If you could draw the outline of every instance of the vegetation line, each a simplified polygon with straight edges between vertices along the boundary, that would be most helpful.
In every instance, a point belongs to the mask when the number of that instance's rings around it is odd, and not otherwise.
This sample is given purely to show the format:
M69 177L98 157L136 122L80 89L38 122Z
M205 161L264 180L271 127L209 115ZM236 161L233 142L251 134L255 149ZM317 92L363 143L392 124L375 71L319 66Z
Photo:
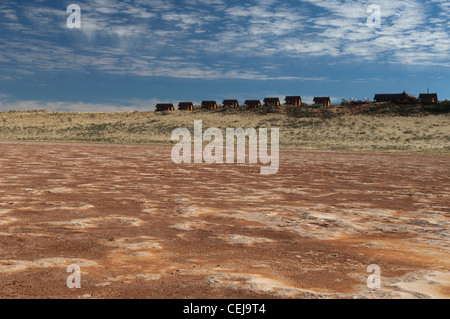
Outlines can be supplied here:
M347 107L311 108L289 107L268 107L254 110L236 109L201 110L197 109L193 111L96 113L33 111L22 111L0 112L0 141L56 142L73 143L92 143L146 145L174 145L177 141L171 141L171 136L174 129L184 127L193 132L194 120L203 120L203 129L215 127L221 129L225 135L226 128L279 128L280 136L280 148L287 150L329 150L334 151L445 154L450 154L450 113L411 108L407 112L405 107L399 107L386 104L384 106L374 105L362 112L353 114L351 109Z

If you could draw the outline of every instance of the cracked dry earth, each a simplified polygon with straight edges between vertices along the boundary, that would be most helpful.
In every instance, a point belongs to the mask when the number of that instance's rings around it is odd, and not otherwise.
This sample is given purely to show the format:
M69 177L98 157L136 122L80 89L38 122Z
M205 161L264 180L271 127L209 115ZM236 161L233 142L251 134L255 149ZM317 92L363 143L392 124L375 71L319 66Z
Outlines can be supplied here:
M286 151L280 152L280 168L277 175L261 176L259 164L177 165L171 161L171 147L29 143L6 143L0 143L0 297L6 298L450 298L449 245L450 205L449 156L398 155ZM381 269L381 289L369 289L365 283L368 277L367 266L377 264ZM67 266L77 264L81 269L81 289L67 288Z

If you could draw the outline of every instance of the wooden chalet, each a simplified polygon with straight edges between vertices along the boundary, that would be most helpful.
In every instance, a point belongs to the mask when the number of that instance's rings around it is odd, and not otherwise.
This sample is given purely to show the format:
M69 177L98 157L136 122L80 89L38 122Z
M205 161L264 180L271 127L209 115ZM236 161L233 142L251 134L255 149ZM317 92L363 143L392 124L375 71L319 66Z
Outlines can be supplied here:
M330 97L314 97L313 102L318 105L324 105L322 106L327 107L331 105L331 101Z
M252 109L257 109L255 108L261 107L261 103L260 100L246 100L245 103L248 107Z
M400 94L376 94L374 98L375 103L376 102L389 102L397 104L412 104L417 102L417 100L415 96L410 94L408 94L404 92Z
M419 95L419 102L422 104L428 105L433 104L437 104L438 102L438 98L437 93L426 93L428 94L423 93Z
M302 105L302 101L301 96L286 96L285 100L285 104L287 105L300 106Z
M202 109L212 110L216 110L217 109L217 105L216 101L202 101Z
M193 103L191 102L180 102L178 105L178 109L184 111L193 111L194 109Z
M224 100L222 104L223 106L237 108L239 107L239 103L238 100Z
M156 112L169 111L174 111L175 109L174 105L173 104L165 103L161 103L156 105Z
M270 98L265 98L264 101L264 106L280 106L281 104L278 97L268 97Z

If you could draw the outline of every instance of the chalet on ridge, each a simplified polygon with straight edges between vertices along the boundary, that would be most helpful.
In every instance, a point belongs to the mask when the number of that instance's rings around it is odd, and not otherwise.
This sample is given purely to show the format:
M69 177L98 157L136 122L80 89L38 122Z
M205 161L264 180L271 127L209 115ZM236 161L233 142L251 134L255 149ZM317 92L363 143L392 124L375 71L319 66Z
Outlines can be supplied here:
M422 104L437 104L438 102L438 98L437 93L426 93L428 94L423 93L419 95L419 102Z
M414 95L408 94L404 92L400 94L376 94L374 98L374 101L379 102L389 102L397 104L409 104L416 103L417 101L416 97Z
M202 101L202 109L213 110L217 109L217 105L216 101Z
M287 105L300 106L302 105L302 101L301 96L286 96L285 100L285 104Z
M222 104L224 106L237 108L239 107L239 103L238 100L224 100Z
M156 105L156 112L167 111L174 111L175 109L173 104L165 103L161 103Z
M330 97L314 97L313 102L318 105L324 105L322 106L327 107L331 105L331 101Z
M254 109L255 109L261 106L261 104L260 100L246 100L245 103L249 108Z
M265 98L264 101L264 106L279 106L281 105L278 97L268 97L270 98Z
M181 102L178 104L178 108L179 110L188 111L193 111L194 109L193 103L191 102Z

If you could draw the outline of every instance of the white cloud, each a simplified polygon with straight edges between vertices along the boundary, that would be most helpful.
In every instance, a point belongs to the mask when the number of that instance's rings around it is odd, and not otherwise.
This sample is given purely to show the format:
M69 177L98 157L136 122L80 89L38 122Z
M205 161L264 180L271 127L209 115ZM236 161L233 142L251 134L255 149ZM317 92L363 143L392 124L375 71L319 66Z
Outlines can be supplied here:
M0 101L0 111L14 111L23 110L27 111L32 110L61 111L82 112L119 112L142 111L152 111L157 103L162 102L156 99L152 99L150 100L133 100L128 103L124 103L129 106L114 105L102 103L93 103L77 102L73 103L69 102L49 102L33 100L18 101L10 102ZM3 99L1 95L0 94L0 99Z
M440 65L448 68L450 57L450 40L448 16L450 12L450 2L442 0L429 0L441 10L435 13L429 6L417 0L407 0L400 2L388 0L376 0L381 9L382 26L380 30L372 30L366 26L368 0L308 0L293 2L270 0L250 1L233 6L222 0L185 0L181 2L157 0L131 0L127 1L111 0L78 1L82 11L82 30L70 30L65 27L67 15L64 8L40 6L30 11L22 11L27 20L18 19L22 7L10 2L0 4L1 27L19 33L19 37L7 37L0 42L0 63L4 64L3 70L14 71L18 75L38 71L81 71L92 68L108 73L144 76L160 76L209 79L230 78L263 80L272 79L309 79L293 74L277 73L277 68L267 72L266 66L278 64L286 66L293 60L315 57L339 57L372 61L382 59L392 63L418 65ZM264 63L251 65L246 63L248 57L261 59ZM66 46L54 39L66 36ZM314 6L314 10L304 5Z
M335 55L337 49L339 54L349 54L371 60L382 54L391 62L396 62L402 64L427 64L432 65L436 64L447 65L450 58L449 34L441 24L432 22L428 18L434 14L426 2L411 0L396 2L388 0L379 0L375 2L381 7L381 29L376 32L371 31L364 23L367 16L366 9L370 2L350 0L345 1L331 0L305 0L319 7L330 14L311 22L316 26L328 28L317 37L316 41L323 37L328 37L330 40L329 44L332 49L331 55ZM436 55L435 50L448 53Z

